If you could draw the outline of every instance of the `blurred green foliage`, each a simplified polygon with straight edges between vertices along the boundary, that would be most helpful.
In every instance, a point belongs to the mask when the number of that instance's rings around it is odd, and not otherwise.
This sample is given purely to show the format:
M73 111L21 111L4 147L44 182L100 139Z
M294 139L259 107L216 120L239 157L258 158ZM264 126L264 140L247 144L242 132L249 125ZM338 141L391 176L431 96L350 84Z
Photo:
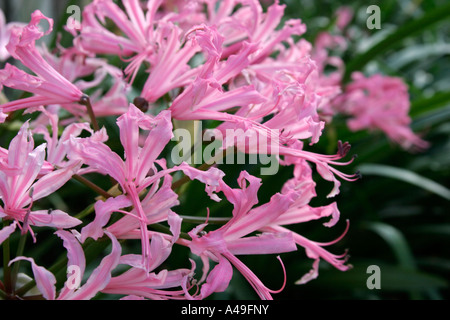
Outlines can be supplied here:
M328 249L338 254L348 247L350 256L349 263L355 267L347 272L338 271L322 261L319 278L301 286L289 286L276 299L447 299L450 295L449 285L450 273L450 200L448 196L450 185L450 66L449 52L450 8L447 1L373 1L381 10L381 29L369 30L366 26L368 3L364 1L307 1L285 0L289 17L301 18L308 27L306 38L311 42L323 30L333 31L332 21L337 8L344 5L353 8L355 15L347 31L352 37L349 48L343 58L347 65L354 68L356 60L364 61L359 70L368 75L376 73L400 77L408 84L411 100L412 129L432 144L429 149L421 153L409 153L392 144L381 133L365 132L352 133L347 130L342 119L334 119L318 146L324 152L329 152L335 138L348 141L353 145L351 152L359 156L353 164L354 168L362 171L363 179L353 183L343 183L342 192L336 199L341 213L341 221L334 229L344 230L344 219L350 219L350 230L343 240ZM297 253L284 258L292 283L292 273L300 275L309 268L305 266L307 262ZM318 241L330 241L330 231L318 224L308 224L301 233L305 236ZM369 276L366 269L371 265L379 265L381 272L381 289L368 290L366 283ZM327 204L325 196L331 186L318 180L316 205ZM430 182L443 193L427 188ZM371 49L374 54L365 60ZM410 176L414 176L415 181L411 184Z

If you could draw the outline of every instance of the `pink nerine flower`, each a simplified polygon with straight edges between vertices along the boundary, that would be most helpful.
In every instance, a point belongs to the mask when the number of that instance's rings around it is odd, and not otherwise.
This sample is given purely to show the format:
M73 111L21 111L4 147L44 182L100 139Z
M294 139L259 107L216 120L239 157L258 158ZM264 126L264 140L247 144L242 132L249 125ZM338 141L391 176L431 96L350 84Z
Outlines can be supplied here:
M0 207L0 217L3 219L9 219L23 222L22 232L32 231L30 226L46 226L58 228L71 228L81 223L78 219L72 217L60 210L32 210L33 201L43 198L57 190L69 180L80 165L74 161L62 169L55 170L36 179L42 170L44 162L46 145L44 144L34 148L34 142L28 127L28 121L22 127L16 137L11 141L7 156L7 162L2 164L0 172L0 197L3 203Z
M261 184L261 180L243 171L238 180L240 188L234 190L222 182L222 190L229 201L234 205L233 216L225 225L218 229L208 232L204 230L207 226L207 222L198 226L188 233L193 241L188 245L193 253L201 257L203 264L203 275L200 283L206 280L198 295L191 296L185 287L187 298L203 299L215 292L222 292L227 288L233 272L232 265L243 275L255 290L261 299L272 299L271 294L280 292L268 289L256 275L240 260L235 256L253 254L271 254L295 251L296 249L294 240L290 231L275 232L267 232L254 236L249 235L274 221L289 208L295 197L295 192L285 195L277 194L273 196L269 202L258 207L252 208L258 201L257 192ZM209 259L218 263L209 274Z
M6 48L7 45L9 41L11 30L12 28L17 27L24 26L25 24L18 22L14 22L6 23L4 12L0 9L0 61L2 62L6 60L10 57L10 54Z
M312 178L312 171L307 162L303 160L299 160L295 165L294 170L294 177L286 182L282 189L282 194L288 194L296 190L298 196L285 212L284 212L273 222L262 229L263 231L276 232L289 232L290 230L284 226L288 225L292 225L325 218L331 217L331 219L323 225L327 227L332 227L338 222L340 213L335 202L326 206L314 208L308 205L312 198L316 196L315 187L315 183ZM347 222L347 228L343 235L332 241L327 243L321 243L310 240L297 233L293 233L294 240L296 244L304 248L308 257L314 260L313 267L310 272L301 277L296 283L303 284L317 277L320 259L323 259L339 270L344 271L348 270L351 266L345 264L348 257L346 252L341 255L335 255L322 248L337 243L346 233L349 226Z
M336 12L336 26L341 30L345 29L346 26L350 23L353 18L354 14L354 12L352 8L348 6L342 6L341 8L340 6Z
M428 147L428 143L417 136L409 127L411 120L408 114L410 107L410 103L407 86L401 79L377 74L366 78L362 73L356 72L352 76L353 81L345 89L344 94L336 99L335 103L339 111L350 116L350 118L347 123L350 129L354 131L366 129L373 130L377 129L382 131L391 139L406 149L416 148L420 150Z
M127 95L130 88L124 79L122 70L110 64L104 59L86 56L86 54L81 52L74 47L66 48L59 47L59 53L51 52L45 46L41 46L40 51L44 59L59 73L65 78L76 86L79 90L84 91L94 88L111 79L114 83L105 94L100 88L90 94L90 101L96 117L101 117L111 115L120 115L126 112L128 108L128 103ZM85 117L87 114L86 106L79 104L77 100L76 102L64 105L64 108L77 117ZM93 80L85 81L86 77L91 77Z
M141 65L145 61L152 61L154 52L158 50L158 44L155 40L154 30L155 26L155 15L162 0L147 1L147 11L145 14L139 0L122 0L125 12L111 0L96 0L87 6L84 11L80 34L75 41L76 46L87 53L108 54L113 54L123 58L127 56L133 56L128 58L129 64L124 71L131 79L132 83ZM109 18L118 28L124 35L119 35L110 31L104 27L105 22L105 18ZM164 46L160 49L164 50Z
M159 155L173 137L170 111L163 111L155 117L145 114L132 104L130 104L129 111L117 119L117 123L120 129L120 140L124 148L125 161L102 141L95 138L79 138L71 137L69 159L78 160L89 166L92 171L111 176L120 186L125 194L104 202L100 201L96 206L96 219L82 230L82 239L89 237L97 238L103 234L102 228L108 223L111 213L117 211L133 217L132 222L125 218L124 226L131 226L130 231L138 227L142 246L142 263L147 271L150 271L151 255L149 241L149 235L147 225L153 222L147 215L143 204L148 202L152 197L157 195L158 185L159 180L169 173L180 170L193 179L197 179L206 184L209 193L213 199L218 197L213 194L214 186L218 186L223 174L218 170L213 168L206 172L201 171L183 164L177 167L167 169L162 162L158 163L164 168L159 172L156 165ZM149 131L142 148L139 144L140 130ZM146 201L140 201L139 194L150 186L152 186ZM120 209L133 206L132 212L126 212ZM124 233L123 229L118 231Z
M73 84L56 71L42 56L35 46L35 42L43 36L51 32L53 24L53 20L44 16L38 9L31 16L31 20L29 24L22 28L16 27L11 30L11 37L7 48L11 55L36 74L36 76L27 73L10 64L6 64L5 68L0 71L0 85L24 91L30 92L35 94L34 96L9 102L0 106L1 112L8 112L33 107L52 104L62 104L75 102L79 102L84 94ZM48 21L49 29L45 32L40 31L38 23L42 20Z

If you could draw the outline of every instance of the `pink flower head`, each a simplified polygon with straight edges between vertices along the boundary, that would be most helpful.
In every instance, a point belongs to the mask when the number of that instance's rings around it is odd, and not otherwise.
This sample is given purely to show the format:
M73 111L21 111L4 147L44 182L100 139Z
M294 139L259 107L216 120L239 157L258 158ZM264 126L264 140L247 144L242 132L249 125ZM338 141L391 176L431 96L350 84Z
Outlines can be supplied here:
M7 156L7 162L2 165L4 167L0 171L0 194L3 204L0 208L0 216L4 219L10 219L23 222L22 233L32 229L28 226L46 226L58 228L71 228L81 223L78 219L72 217L60 210L32 210L33 201L46 197L64 185L72 176L79 166L75 161L63 168L52 171L38 178L44 163L46 145L44 144L34 148L34 142L28 127L28 121L22 127L16 137L11 141Z
M127 95L130 89L123 76L123 72L118 68L110 64L104 59L94 57L90 57L73 47L67 49L59 47L60 54L51 53L44 45L40 51L43 57L55 70L72 83L81 91L92 89L107 81L112 81L113 83L107 92L103 94L102 89L98 89L90 94L90 100L95 116L100 117L111 115L120 115L124 113L128 110L128 103ZM63 107L77 117L85 117L87 114L86 106L75 103L65 104ZM89 82L83 79L87 77L93 77Z
M92 135L95 135L98 140L106 139L101 137L102 132L94 133L89 123L73 123L68 125L62 132L60 138L58 135L58 129L60 124L58 115L44 108L37 109L42 112L41 113L38 119L31 124L36 126L33 130L34 134L42 134L47 144L47 163L60 168L70 165L70 162L66 159L68 143L71 137L77 137L84 131L88 132ZM47 125L51 126L51 134L48 129Z
M341 30L345 29L346 26L352 21L354 14L354 12L352 8L348 6L342 6L341 8L340 6L336 12L336 26Z
M88 53L107 54L114 54L120 57L133 56L127 59L130 63L124 71L133 81L141 65L145 61L151 61L154 53L157 49L157 45L154 40L155 14L161 4L162 0L148 1L146 14L144 12L139 0L126 0L122 1L125 12L111 0L96 0L86 7L83 13L83 19L81 27L81 32L76 41L76 45L83 51ZM118 35L105 28L102 24L105 24L105 17L110 19L124 35Z
M262 299L271 299L271 293L280 292L268 289L261 281L236 255L261 254L271 254L287 252L296 250L291 232L268 232L255 236L248 236L254 232L272 223L287 209L294 199L294 193L285 196L277 194L271 198L270 202L252 209L252 206L258 202L257 192L261 184L261 180L243 171L238 180L240 189L233 189L222 183L222 190L229 201L234 205L233 216L226 224L218 229L208 232L204 231L207 223L198 226L188 233L192 239L189 247L193 253L201 257L204 265L201 283L206 279L206 283L202 285L199 295L192 297L186 290L186 295L190 298L203 299L215 292L220 292L226 289L232 276L232 264L246 278ZM208 275L210 259L218 263Z
M310 200L316 195L315 188L315 184L312 178L312 172L306 161L299 161L295 166L294 173L294 177L285 183L282 190L282 194L288 194L296 190L298 196L289 207L286 211L281 214L278 218L269 225L263 228L264 231L281 232L291 231L283 226L308 222L309 221L332 217L329 221L323 224L327 227L332 227L338 222L340 213L335 202L326 206L314 208L309 205ZM321 243L310 240L297 233L293 233L294 240L296 244L304 248L308 257L315 260L314 261L312 270L296 282L298 284L303 284L317 277L320 258L325 260L339 270L344 271L348 270L351 266L345 264L348 258L347 253L340 255L334 255L322 248L336 243L344 236L348 229L348 222L347 227L343 235L333 241L326 243Z
M97 238L103 234L102 228L106 225L112 212L117 211L122 212L134 218L130 223L129 219L124 219L124 226L131 226L131 230L135 230L137 221L142 245L142 263L147 271L150 271L151 255L147 225L154 222L147 214L143 205L149 201L155 193L159 180L169 173L180 170L190 177L204 182L207 186L207 190L213 199L218 196L214 195L214 186L218 186L223 175L219 170L212 168L207 172L200 171L185 164L173 168L167 169L162 161L157 161L157 158L173 136L171 120L169 111L163 111L155 117L145 114L131 103L129 111L117 119L117 123L120 129L120 139L125 151L125 161L103 142L95 138L77 138L71 137L69 159L78 160L89 166L92 171L109 175L117 181L125 194L107 201L97 203L96 219L82 231L84 239L91 237ZM138 195L152 185L154 186L149 194L148 199L141 202ZM142 148L139 144L140 130L149 131ZM126 213L120 209L132 206L134 208L132 212ZM163 170L157 171L156 162L163 166ZM168 190L162 187L163 192L158 195L167 195ZM171 197L170 191L168 197Z
M2 62L6 60L10 57L10 54L6 48L10 38L11 29L15 27L20 27L25 25L25 24L18 22L14 22L6 23L4 12L0 9L0 61Z
M50 33L53 27L53 20L44 16L38 9L31 16L31 20L29 24L22 28L16 27L11 30L11 37L7 48L11 55L37 75L31 75L21 70L14 66L7 64L3 70L0 70L0 85L1 85L28 92L34 93L34 96L6 103L0 106L2 112L8 112L33 107L52 104L63 104L81 101L83 94L78 88L59 73L44 59L35 46L35 42L43 36ZM49 23L49 29L45 32L40 31L39 24L43 19Z
M377 74L369 77L366 77L359 72L352 75L353 82L346 87L343 95L336 99L336 104L339 111L350 116L347 124L352 131L367 129L372 130L381 130L392 140L397 143L402 147L406 149L416 148L420 150L424 149L428 147L428 143L417 136L409 127L411 120L408 114L410 107L410 103L407 86L400 78L390 77Z

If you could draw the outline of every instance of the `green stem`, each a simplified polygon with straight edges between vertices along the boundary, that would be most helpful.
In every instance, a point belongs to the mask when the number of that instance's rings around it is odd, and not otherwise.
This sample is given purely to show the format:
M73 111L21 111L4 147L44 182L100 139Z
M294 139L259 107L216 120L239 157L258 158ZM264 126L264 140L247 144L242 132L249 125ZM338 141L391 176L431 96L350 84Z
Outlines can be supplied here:
M206 222L206 218L205 217L191 216L179 215L183 220L183 222L194 223L204 223ZM231 218L222 218L218 217L212 218L211 217L207 219L209 225L210 224L219 224L221 225L225 224L230 221Z
M106 198L109 198L113 196L95 184L83 177L77 174L76 174L72 176L73 179L81 183L90 188L100 195Z
M91 204L82 211L74 216L74 218L81 220L93 212L94 212L94 208L95 204Z
M149 229L162 233L172 235L172 233L169 228L160 224L151 224L150 226L149 224ZM181 232L180 234L180 238L188 240L191 240L191 238L187 233Z
M22 233L20 237L16 255L16 258L22 256L24 251L25 246L28 232L25 230L26 231ZM11 275L11 286L12 284L13 291L15 291L16 283L19 271L20 265L21 260L17 260L14 264Z
M4 278L5 291L9 293L12 292L11 277L11 269L9 265L10 257L10 241L9 237L5 239L2 245L3 251L3 260ZM7 227L10 223L10 221L8 220L3 220L3 228Z
M99 131L99 126L93 110L92 103L91 105L90 99L87 95L83 95L79 102L81 104L85 106L86 106L88 114L90 118L94 131Z
M0 289L0 298L1 300L5 300L9 299L9 297L7 293Z

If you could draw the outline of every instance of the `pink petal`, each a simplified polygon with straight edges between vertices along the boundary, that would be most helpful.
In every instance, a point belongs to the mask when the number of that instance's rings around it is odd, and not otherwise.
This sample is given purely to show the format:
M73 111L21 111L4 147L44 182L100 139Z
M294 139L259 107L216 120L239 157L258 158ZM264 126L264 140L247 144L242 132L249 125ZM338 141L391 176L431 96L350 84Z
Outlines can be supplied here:
M209 274L206 280L206 283L202 285L200 296L197 298L203 299L215 292L221 292L225 291L228 287L233 273L233 269L229 261L222 256L219 256L219 262Z
M104 258L102 260L99 266L94 270L85 284L79 289L71 295L68 296L67 299L76 300L87 300L92 299L95 295L106 287L111 279L111 273L114 268L118 265L121 252L121 248L119 243L114 236L107 232L106 233L110 238L112 242L112 250L110 254Z
M30 219L31 223L30 224L35 226L42 227L52 227L62 229L72 228L82 223L79 219L72 217L68 214L60 210L40 210L36 211L32 211L30 214Z
M293 237L291 233L263 233L262 235L242 238L234 240L227 241L227 248L232 254L237 255L264 254L274 254L295 251L297 250L296 244Z
M17 261L22 260L26 260L30 262L32 266L32 269L38 290L42 293L43 297L48 300L54 300L56 295L56 287L55 289L56 280L55 276L50 272L44 268L40 266L36 265L36 264L33 258L22 257L18 257L10 261L9 265Z
M17 221L14 221L11 225L7 226L0 230L0 245L4 241L9 238L9 237L15 230L17 225Z
M94 221L82 228L81 233L81 242L83 242L90 237L96 240L103 235L104 231L103 229L109 221L110 217L113 212L123 208L131 206L131 202L126 195L121 195L114 198L110 198L105 201L100 200L96 202L94 207L96 214Z
M72 177L80 167L80 163L72 163L66 167L56 170L45 175L33 184L33 200L37 200L45 197L53 193L67 183ZM27 201L22 204L22 206L26 206L30 201Z
M75 236L70 232L62 230L58 230L55 234L63 240L63 244L67 251L68 262L66 266L76 266L79 268L79 272L78 276L82 279L85 271L86 262L83 250L79 242ZM73 291L66 285L61 289L60 295L59 293L58 299L64 299L69 293Z

